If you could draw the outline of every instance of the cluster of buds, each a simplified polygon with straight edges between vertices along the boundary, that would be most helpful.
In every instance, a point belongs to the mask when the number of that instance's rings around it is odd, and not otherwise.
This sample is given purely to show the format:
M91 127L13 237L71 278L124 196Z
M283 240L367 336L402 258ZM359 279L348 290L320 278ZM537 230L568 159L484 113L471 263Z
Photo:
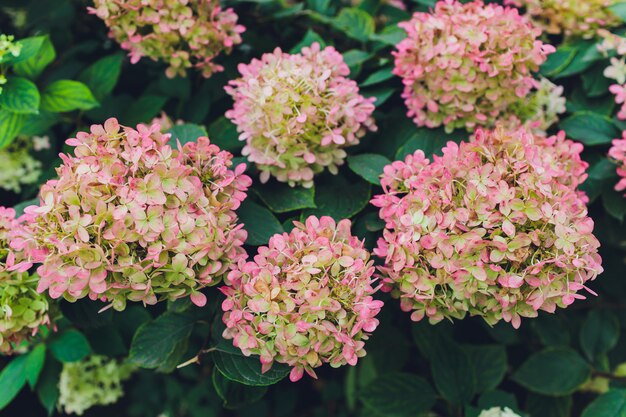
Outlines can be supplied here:
M621 177L619 181L615 186L615 190L620 192L626 190L626 131L624 131L621 139L615 139L612 141L612 145L609 151L609 156L618 166L616 170L618 175Z
M35 335L41 326L50 325L49 305L47 298L36 291L38 277L27 272L31 265L24 261L23 248L23 238L24 230L22 225L16 218L16 214L13 209L0 207L0 353L9 354L20 348L24 341Z
M64 413L81 415L93 406L114 404L124 395L122 383L132 375L134 367L116 360L97 355L93 355L79 362L64 363L59 382L59 396L58 403L59 407Z
M35 184L39 178L42 172L42 163L32 155L32 151L39 151L50 147L47 137L36 137L30 138L18 137L7 147L0 151L0 165L2 168L0 171L0 188L9 191L20 193L23 186L28 185Z
M598 30L618 26L622 23L610 10L610 6L622 0L584 0L580 1L564 0L505 0L506 4L524 8L526 14L533 22L537 26L549 34L562 34L568 37L575 36L589 38L596 36Z
M159 124L137 126L137 130L120 126L116 119L109 119L103 125L92 125L90 133L81 132L65 143L75 147L75 156L61 154L63 164L57 169L58 179L48 181L40 190L40 205L26 208L33 247L38 248L30 254L33 261L43 264L37 269L40 276L38 291L48 290L52 298L62 297L71 301L87 296L111 302L116 311L124 309L127 300L154 304L160 299L175 299L189 295L195 304L203 305L207 299L199 290L206 286L217 284L233 265L247 256L242 246L247 236L235 213L252 181L242 173L246 166L242 164L231 170L232 154L221 150L204 136L175 150L168 143L171 135L161 133Z
M481 0L463 4L454 0L443 0L438 2L432 13L415 13L410 21L399 24L409 35L396 46L394 74L402 77L404 85L403 97L408 108L408 114L418 126L433 128L443 125L448 132L458 128L473 129L477 126L493 126L499 120L508 118L512 113L512 106L523 101L537 84L532 75L556 48L539 41L541 30L533 26L513 8L508 8L493 4L484 5Z
M269 370L275 361L293 366L290 376L291 381L298 381L305 371L315 378L314 369L327 362L335 368L345 364L355 365L359 357L365 356L364 342L378 324L377 315L384 303L371 297L377 289L372 287L375 268L368 252L361 241L350 233L350 220L344 219L337 223L330 217L317 218L311 215L304 224L295 222L295 227L290 233L278 234L271 238L267 247L260 247L252 262L241 261L238 268L228 275L229 286L221 288L227 297L222 306L225 312L223 320L227 327L222 335L227 339L233 339L234 344L246 355L259 354L263 372Z
M2 64L5 60L20 56L22 44L14 43L14 36L4 34L0 34L0 64ZM4 74L0 74L0 95L2 92L2 85L6 84L7 80L6 76Z
M511 131L497 129L493 131L478 130L471 142L448 143L441 157L435 156L431 164L421 151L385 167L381 182L385 193L372 199L386 225L374 253L385 259L385 265L380 268L385 288L400 299L403 311L413 311L411 317L415 322L427 317L432 324L446 318L462 319L467 314L481 316L491 325L503 319L518 328L522 317L536 317L539 310L554 312L557 307L565 307L584 296L578 292L586 288L585 283L602 272L598 241L593 234L593 220L587 216L586 197L575 189L586 177L587 164L579 159L582 145L566 140L563 133L547 138L522 129Z
M136 63L144 56L157 60L164 60L169 66L166 71L167 77L185 76L188 69L195 68L201 71L204 77L210 77L214 72L223 71L222 67L213 62L222 51L229 53L234 45L241 43L241 34L246 29L237 23L238 18L232 9L222 9L218 0L94 0L94 7L88 9L103 20L110 31L110 36L120 43L122 48L129 51L132 63Z
M300 54L285 54L278 48L272 53L268 53L246 65L240 63L239 68L242 77L229 82L226 91L234 98L234 107L225 114L237 127L241 140L247 140L242 153L261 170L261 181L266 182L271 175L293 186L299 184L308 187L313 186L313 176L327 168L332 173L337 173L337 166L342 165L346 156L345 147L356 145L368 129L374 131L376 127L371 116L374 109L374 99L361 96L356 82L347 78L350 71L341 54L332 47L321 49L317 42L311 46L303 48Z

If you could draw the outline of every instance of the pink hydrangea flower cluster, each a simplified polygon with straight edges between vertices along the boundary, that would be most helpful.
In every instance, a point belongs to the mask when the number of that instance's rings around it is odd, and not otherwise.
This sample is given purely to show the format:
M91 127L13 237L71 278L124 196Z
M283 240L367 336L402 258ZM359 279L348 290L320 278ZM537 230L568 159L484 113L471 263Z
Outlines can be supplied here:
M28 270L32 265L24 260L24 242L23 237L25 233L23 226L16 218L15 210L8 208L0 207L0 353L9 354L20 347L26 340L36 335L40 327L50 325L49 302L45 295L36 292L38 277L34 274L29 274Z
M221 288L227 297L222 305L224 312L223 320L227 327L222 335L227 339L232 339L245 355L259 354L263 372L270 369L275 361L293 366L290 376L291 381L298 381L305 371L316 378L314 369L328 362L335 368L345 364L355 365L359 357L365 356L364 342L379 323L376 317L384 303L371 297L378 288L372 287L375 268L368 252L359 239L351 234L349 220L345 219L337 223L330 217L317 218L311 215L304 224L295 222L295 228L289 233L277 234L271 238L267 247L260 247L252 262L240 261L238 268L227 275L231 286Z
M493 4L484 5L480 0L463 4L453 0L438 1L432 13L415 13L410 21L399 24L409 35L396 46L394 74L403 78L404 90L402 95L408 108L408 114L418 126L433 128L443 125L448 132L456 128L472 129L478 126L493 126L498 119L508 118L512 111L511 106L523 100L537 84L532 74L556 48L538 41L541 30L534 27L513 8L507 8Z
M110 301L115 309L122 310L128 300L153 304L162 299L175 299L189 295L195 304L203 306L207 299L199 290L205 286L217 284L236 262L247 257L242 246L247 236L234 211L245 198L251 179L242 174L246 166L242 163L231 171L232 155L211 144L208 138L202 137L175 150L168 145L170 135L161 133L159 123L151 126L140 125L135 129L120 126L116 119L109 119L103 125L92 125L89 133L81 132L65 143L75 147L75 156L61 154L63 165L57 168L58 179L48 181L40 190L40 206L27 207L32 238L40 250L31 257L42 264L38 269L40 276L39 291L48 290L52 298L64 297L70 301L85 297Z
M621 24L620 20L608 8L622 0L583 0L579 1L573 0L505 0L505 4L523 7L533 23L549 34L563 34L567 36L578 36L586 38L593 38L599 29L614 27Z
M618 166L616 170L618 175L621 177L619 181L615 186L615 191L622 191L626 190L626 131L622 133L623 137L620 139L615 139L612 141L612 145L609 151L609 156Z
M563 133L547 138L522 129L515 131L484 131L479 129L471 142L448 143L441 157L435 156L431 162L419 151L386 167L381 180L384 193L372 199L386 225L374 253L386 260L381 270L386 290L399 297L403 311L413 311L411 318L417 322L427 316L432 324L446 318L462 319L466 314L481 316L491 325L503 319L518 328L522 317L536 317L538 310L554 312L557 307L565 307L584 296L577 293L602 271L598 240L593 236L594 221L588 216L583 195L574 188L585 180L587 163L580 160L581 145L565 139Z
M222 67L213 61L222 52L229 53L234 45L241 43L241 35L246 29L237 23L238 17L232 9L221 9L219 0L94 0L94 7L88 10L102 19L110 31L109 35L121 44L122 48L129 51L132 63L136 63L145 56L155 60L163 60L169 65L166 71L167 77L185 76L188 69L195 68L201 71L204 77L210 77L214 72L223 71Z
M226 112L226 116L236 124L242 140L248 141L242 153L261 170L261 181L266 182L271 175L293 186L299 184L309 187L313 185L313 176L327 168L333 173L337 173L337 166L343 164L346 154L343 148L357 144L367 130L377 130L372 117L374 99L361 96L356 82L347 78L350 71L341 54L332 47L321 48L317 42L296 54L285 54L278 48L247 65L241 63L238 67L242 77L229 82L226 91L234 98L234 108Z

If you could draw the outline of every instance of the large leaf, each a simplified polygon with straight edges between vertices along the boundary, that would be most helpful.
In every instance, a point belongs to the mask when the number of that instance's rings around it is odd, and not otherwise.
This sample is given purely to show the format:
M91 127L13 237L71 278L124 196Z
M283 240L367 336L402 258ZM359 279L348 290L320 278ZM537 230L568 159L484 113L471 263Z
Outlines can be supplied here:
M76 362L81 360L88 356L91 352L91 348L85 336L77 330L72 329L63 333L51 342L49 346L52 355L61 362Z
M256 193L271 210L276 213L283 213L306 208L316 208L314 199L315 195L315 191L314 187L309 188L299 187L291 187L286 184L277 182L272 182L268 184L256 185L253 189Z
M615 347L618 341L620 332L620 328L618 319L612 312L605 310L591 310L583 323L580 335L580 341L581 347L588 360L593 361L600 355L608 352Z
M421 377L411 374L398 372L386 374L371 381L360 393L359 398L365 405L377 415L388 417L413 417L418 415L431 409L434 404L436 399L436 395L433 389L428 382Z
M25 354L14 358L4 367L0 373L0 394L0 411L10 403L26 384L26 377L25 366L27 358Z
M211 140L211 142L217 145L222 149L230 152L234 152L240 150L244 146L245 142L239 140L239 134L236 129L236 127L227 117L221 116L208 127L208 135Z
M440 343L431 353L431 366L434 382L437 389L446 400L457 405L468 405L477 391L476 378L474 368L467 353L457 345L453 343L448 344L444 343Z
M212 377L213 386L220 397L224 402L223 405L225 409L237 409L248 405L254 403L263 397L267 391L267 387L263 386L258 387L241 384L237 382L228 379L220 372L213 372Z
M15 113L0 109L0 149L4 148L10 144L18 134L24 125L26 119L26 115Z
M202 126L195 124L183 124L179 125L175 125L166 132L172 135L170 139L169 143L173 148L177 148L177 143L179 142L183 145L189 142L196 142L199 137L206 137L207 133L206 129Z
M584 383L586 382L590 375L590 367L577 352L569 348L549 348L532 356L524 362L520 368L513 375L513 379L526 388L533 392L546 395L561 396L569 394L573 392Z
M344 8L333 21L333 25L350 37L359 41L366 42L375 30L375 23L373 18L366 12L357 8Z
M20 52L18 56L14 56L10 54L4 56L0 63L5 64L9 63L14 64L28 60L36 55L42 46L47 36L37 36L22 39L17 42L21 47Z
M254 386L265 386L272 385L283 379L290 372L291 368L285 364L274 363L272 367L269 371L262 373L260 360L258 356L244 356L239 349L226 342L220 344L217 350L213 351L211 355L218 370L227 378L231 380L245 385Z
M43 92L41 104L42 109L53 112L67 112L77 110L88 110L100 105L87 86L81 82L69 80L58 80L48 85Z
M249 200L245 200L237 211L240 220L244 225L245 230L248 232L247 244L257 246L267 244L270 238L275 234L285 232L277 218L267 209Z
M121 72L121 68L124 57L123 54L117 53L100 59L85 69L79 76L78 80L84 83L91 91L97 100L101 100L113 90L118 81Z
M60 395L58 385L60 374L62 367L58 361L51 360L47 360L41 373L36 389L37 395L42 405L47 411L50 417L54 411L58 401L59 395Z
M180 347L180 342L188 339L193 329L196 320L190 315L171 312L166 312L155 319L142 325L137 331L132 341L129 357L129 362L145 368L156 368L165 364L170 356L176 353L176 349Z
M338 177L332 184L323 184L316 186L315 204L318 207L314 209L308 209L303 212L304 219L310 215L323 216L330 216L337 220L352 217L366 207L370 199L371 188L369 184L363 181L359 181L351 184Z
M80 328L99 327L105 326L111 322L113 315L113 309L107 309L101 312L107 305L106 303L99 301L94 301L86 299L82 299L72 303L64 301L60 301L60 308L64 317ZM38 200L30 203L33 204L39 204Z
M37 383L42 370L45 363L46 353L46 344L37 344L28 354L26 358L25 367L24 371L26 375L26 379L31 389L34 389Z
M500 345L467 345L463 348L468 355L473 368L476 382L476 392L480 393L493 390L500 384L504 377L507 367L507 360L506 349Z
M626 417L626 389L616 389L608 392L595 399L590 405L585 408L582 414L582 417Z
M367 181L375 185L380 185L380 176L383 172L385 166L392 163L385 156L374 154L360 154L358 155L349 156L347 160L349 168Z
M46 36L36 54L14 65L12 70L18 75L33 80L37 79L48 65L53 62L56 56L56 52L52 43L49 38Z
M19 77L8 77L7 82L2 88L2 93L0 93L0 106L7 111L17 113L38 113L40 102L40 95L36 85L31 81L25 78Z
M567 133L568 137L578 140L587 145L609 144L615 138L621 137L621 133L613 123L609 117L595 113L592 111L578 111L567 118L560 123L560 127Z

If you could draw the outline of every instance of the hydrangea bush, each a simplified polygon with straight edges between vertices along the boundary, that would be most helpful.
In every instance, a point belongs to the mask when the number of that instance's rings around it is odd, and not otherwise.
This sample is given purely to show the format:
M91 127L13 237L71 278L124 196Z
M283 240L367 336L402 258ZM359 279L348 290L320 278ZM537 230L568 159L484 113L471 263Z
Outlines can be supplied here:
M430 0L220 1L210 0L4 0L0 10L0 416L257 417L617 417L626 398L625 264L626 260L626 7L622 1Z

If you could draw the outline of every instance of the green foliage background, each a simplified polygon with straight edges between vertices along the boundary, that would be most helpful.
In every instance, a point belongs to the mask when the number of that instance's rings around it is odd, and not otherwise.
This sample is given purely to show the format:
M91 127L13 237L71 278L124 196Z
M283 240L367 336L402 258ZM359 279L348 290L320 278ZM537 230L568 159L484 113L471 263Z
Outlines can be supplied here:
M103 306L95 302L60 303L63 316L57 330L41 339L27 355L0 358L0 415L13 417L55 414L60 363L80 360L91 353L128 358L143 368L126 385L126 396L114 406L89 410L88 416L183 417L235 416L276 417L311 416L415 417L420 416L476 417L483 408L506 406L531 417L626 417L626 373L617 369L626 359L626 285L624 273L626 199L612 189L617 180L614 166L605 156L610 143L626 126L615 118L614 98L607 91L611 82L601 74L609 62L597 52L594 39L568 42L552 38L558 49L540 71L554 82L565 86L568 111L558 127L586 145L584 157L590 163L589 178L583 187L591 198L590 209L602 247L605 273L589 286L599 294L558 313L524 321L519 331L504 323L491 328L478 319L442 324L413 323L386 294L380 326L366 346L368 353L355 367L321 368L318 381L307 378L295 384L283 379L289 370L281 365L262 375L257 358L245 358L221 337L220 292L209 289L209 306L197 309L186 300L149 307L131 305L123 312L97 312ZM24 40L22 61L0 65L10 78L0 99L0 147L8 145L16 135L50 135L53 149L36 154L45 167L40 183L53 177L66 137L114 115L126 126L148 121L162 111L187 123L172 130L173 136L185 142L207 132L212 141L244 161L234 126L222 115L232 104L222 89L228 80L237 76L236 66L277 47L294 52L314 41L337 46L366 96L376 96L378 133L370 133L359 146L347 149L350 156L337 177L325 174L316 178L315 189L293 189L276 182L261 186L252 167L247 171L256 181L239 214L249 233L248 250L267 242L270 235L290 228L291 221L313 214L353 219L353 230L372 249L383 226L368 199L380 191L378 176L384 165L421 148L428 154L437 153L446 141L467 138L466 132L419 129L405 115L406 109L400 97L401 81L391 74L393 45L405 35L395 24L411 15L375 0L353 4L339 0L288 1L284 0L230 1L247 29L243 43L229 56L219 58L226 70L206 80L193 73L187 78L166 79L163 66L145 59L131 66L98 19L86 13L87 3L76 0L0 0L0 31ZM0 204L21 209L36 198L38 185L16 193L0 194ZM433 0L407 1L410 11L427 10ZM593 379L596 386L611 384L608 393L597 393L588 382ZM199 354L200 362L177 370L176 366Z

